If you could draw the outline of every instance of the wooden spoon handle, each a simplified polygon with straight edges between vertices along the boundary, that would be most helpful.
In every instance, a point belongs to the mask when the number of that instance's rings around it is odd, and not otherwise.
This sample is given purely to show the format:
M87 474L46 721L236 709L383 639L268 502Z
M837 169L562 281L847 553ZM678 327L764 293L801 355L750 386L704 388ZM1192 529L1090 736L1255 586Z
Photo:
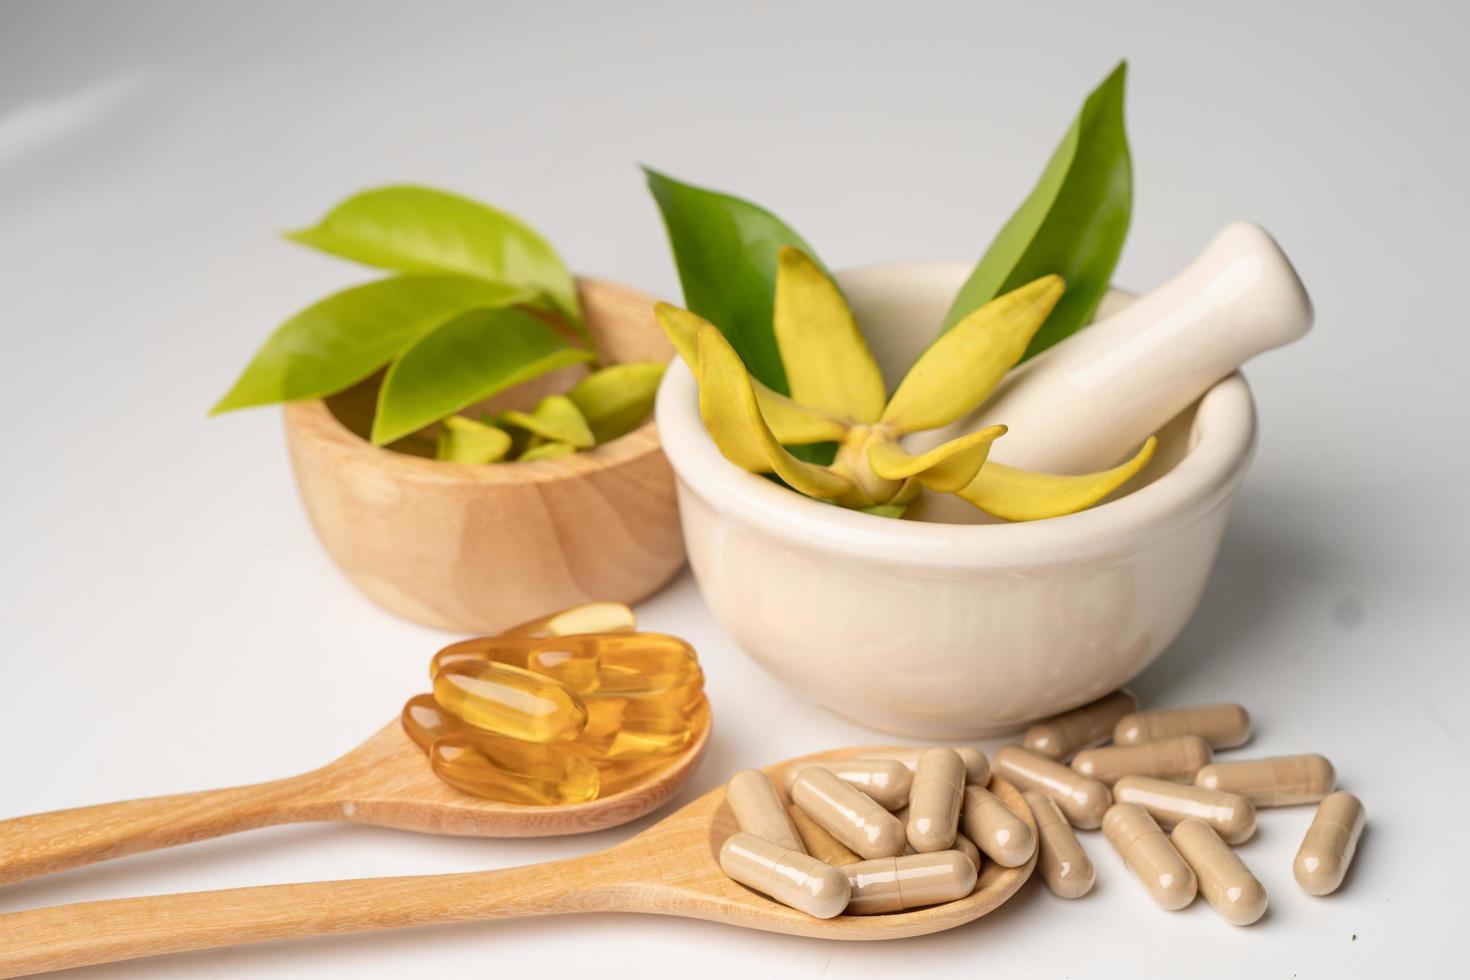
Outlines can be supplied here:
M608 862L606 852L581 858L488 872L350 880L255 887L73 904L0 915L0 977L9 977L176 952L271 940L492 918L505 918L628 908L626 880L614 880L618 865Z

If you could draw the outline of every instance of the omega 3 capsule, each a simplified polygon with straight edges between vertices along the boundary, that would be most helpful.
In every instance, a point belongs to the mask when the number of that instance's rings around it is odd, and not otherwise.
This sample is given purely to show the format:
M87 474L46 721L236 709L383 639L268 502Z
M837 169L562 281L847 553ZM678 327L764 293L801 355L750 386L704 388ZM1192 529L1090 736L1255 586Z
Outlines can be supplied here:
M803 843L805 852L823 862L834 867L838 867L859 862L861 858L850 850L814 821L798 807L793 804L787 807L787 811Z
M966 787L962 818L964 832L981 852L1003 867L1016 867L1026 863L1034 852L1036 844L1030 826L1018 817L992 793L981 787L970 785Z
M949 746L961 757L966 769L966 784L985 786L989 783L991 769L989 760L984 753L977 749L965 746ZM877 753L874 757L899 761L912 771L916 767L918 758L929 749L917 747L906 749L896 749Z
M1142 775L1165 779L1187 781L1211 761L1212 754L1208 744L1198 735L1182 735L1132 746L1113 746L1086 750L1077 754L1070 767L1076 772L1110 785L1126 775Z
M504 631L503 636L530 637L546 637L590 633L627 632L636 629L636 620L632 610L621 602L599 601L571 607L562 611L519 624Z
M1055 802L1049 797L1037 792L1028 792L1022 795L1036 820L1039 833L1039 847L1038 870L1050 890L1059 897L1066 899L1080 898L1090 892L1095 882L1095 870L1070 825Z
M1014 745L1002 747L995 755L994 764L996 772L1022 790L1039 792L1053 799L1074 826L1083 829L1096 829L1113 801L1109 788L1097 780L1079 774L1056 761Z
M767 776L759 770L745 770L735 774L728 783L726 796L740 830L772 842L787 850L806 852L801 837Z
M1179 823L1170 836L1172 843L1196 875L1199 891L1227 922L1241 927L1258 921L1267 909L1268 899L1265 889L1240 858L1209 824L1194 818L1188 818Z
M1325 757L1313 753L1206 765L1194 776L1196 785L1209 789L1235 793L1246 797L1257 807L1272 807L1298 805L1319 802L1335 788L1336 779L1334 767Z
M792 801L845 846L866 860L881 857L891 857L902 853L906 842L905 826L881 806L830 771L819 767L807 767L798 776L792 786Z
M1320 896L1330 894L1341 885L1354 856L1366 819L1364 807L1357 797L1347 792L1333 792L1323 800L1294 860L1293 873L1298 883L1309 895Z
M1243 796L1144 776L1124 776L1113 787L1113 798L1120 803L1133 803L1145 808L1164 829L1172 828L1185 819L1199 819L1210 825L1230 845L1240 844L1252 836L1256 826L1256 811L1254 805Z
M851 898L851 888L847 876L841 871L798 851L787 850L767 840L743 832L732 835L721 846L719 860L722 869L730 878L778 901L820 919L832 918L842 913Z
M1252 724L1249 714L1242 705L1231 703L1216 704L1175 709L1163 709L1131 713L1118 720L1112 737L1118 745L1135 745L1181 735L1196 735L1205 739L1213 749L1230 749L1244 744L1251 738Z
M851 888L851 899L846 912L853 915L883 914L957 900L971 894L977 879L977 870L970 860L956 849L864 861L842 867Z
M952 849L956 836L966 778L965 766L959 755L949 748L929 749L920 756L914 772L906 825L907 842L918 852L934 852Z
M912 781L912 771L901 762L891 759L852 759L809 764L828 769L892 812L908 804ZM788 794L801 770L809 766L803 766L789 768L784 779Z
M1114 805L1105 816L1102 829L1106 838L1147 890L1156 903L1167 910L1179 910L1192 902L1197 892L1197 882L1195 874L1149 814L1139 806L1127 803Z
M1065 760L1080 750L1105 742L1110 737L1119 719L1137 709L1137 700L1128 690L1122 689L1072 710L1038 722L1027 728L1023 742L1028 750L1055 760Z

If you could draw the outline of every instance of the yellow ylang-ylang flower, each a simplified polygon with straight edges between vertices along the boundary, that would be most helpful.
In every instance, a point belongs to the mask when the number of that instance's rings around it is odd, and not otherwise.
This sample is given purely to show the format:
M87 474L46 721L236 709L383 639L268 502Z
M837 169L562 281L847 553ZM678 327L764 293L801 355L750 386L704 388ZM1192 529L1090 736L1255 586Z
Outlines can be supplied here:
M914 456L899 443L906 434L948 426L977 409L1018 361L1065 289L1060 276L1045 276L985 303L938 338L915 362L890 398L879 368L837 286L809 257L788 245L779 250L773 328L792 394L787 398L750 377L739 356L718 329L690 311L660 303L657 318L698 380L700 413L717 447L730 462L753 473L772 473L804 495L852 508L897 515L922 489L955 494L984 511L1006 520L1023 521L1064 515L1090 507L1122 485L1148 462L1157 442L1152 436L1129 461L1109 470L1081 475L1049 475L986 462L991 444L1006 433L1005 425L991 425ZM839 444L830 467L799 460L784 447L828 441Z

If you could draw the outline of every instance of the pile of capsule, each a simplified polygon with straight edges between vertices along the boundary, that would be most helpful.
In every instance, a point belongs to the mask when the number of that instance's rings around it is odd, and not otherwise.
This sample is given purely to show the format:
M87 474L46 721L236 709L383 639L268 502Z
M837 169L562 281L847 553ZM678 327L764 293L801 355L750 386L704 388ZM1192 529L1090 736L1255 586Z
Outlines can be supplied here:
M576 607L517 626L501 634L454 643L438 652L430 664L433 692L412 697L400 716L407 735L427 753L434 774L461 791L505 803L539 806L582 803L625 790L652 778L671 764L694 736L691 720L704 703L704 679L694 651L685 641L665 634L638 632L632 611L621 603L599 602Z
M1052 891L1063 898L1079 898L1092 888L1095 871L1072 830L1099 828L1157 904L1172 911L1186 907L1200 893L1230 924L1249 925L1265 914L1268 896L1261 884L1232 848L1254 834L1257 808L1320 804L1294 861L1294 877L1309 895L1327 895L1341 886L1365 823L1365 809L1353 794L1336 791L1335 767L1322 755L1310 754L1215 762L1214 751L1238 748L1250 740L1253 726L1247 710L1235 703L1141 712L1133 695L1121 690L1072 711L1035 724L1025 733L1023 746L1005 746L994 755L994 772L1018 787L1035 815L1040 835L1039 871Z
M729 781L726 797L740 831L723 841L719 856L721 868L732 879L816 918L888 913L963 899L974 890L982 861L986 858L1009 868L1029 862L1036 846L1030 826L989 792L990 766L986 755L973 748L931 748L884 753L879 756L791 766L785 774L786 804L769 778L759 770L740 771Z

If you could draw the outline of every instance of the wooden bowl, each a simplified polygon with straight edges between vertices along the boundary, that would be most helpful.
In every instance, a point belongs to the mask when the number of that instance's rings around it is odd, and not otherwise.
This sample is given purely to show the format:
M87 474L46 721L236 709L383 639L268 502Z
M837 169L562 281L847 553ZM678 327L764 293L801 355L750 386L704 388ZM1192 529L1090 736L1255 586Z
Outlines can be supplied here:
M460 632L492 633L549 611L595 600L638 601L662 587L685 562L672 474L652 421L607 444L560 459L464 466L432 459L434 432L420 433L388 448L374 446L365 438L380 378L375 377L328 399L290 403L283 412L293 471L311 522L329 554L362 592L386 609L424 624ZM632 288L594 279L577 280L589 329L605 362L667 360L674 351L652 315L653 298ZM533 406L545 393L566 389L586 368L577 367L538 378L484 403L490 409Z

